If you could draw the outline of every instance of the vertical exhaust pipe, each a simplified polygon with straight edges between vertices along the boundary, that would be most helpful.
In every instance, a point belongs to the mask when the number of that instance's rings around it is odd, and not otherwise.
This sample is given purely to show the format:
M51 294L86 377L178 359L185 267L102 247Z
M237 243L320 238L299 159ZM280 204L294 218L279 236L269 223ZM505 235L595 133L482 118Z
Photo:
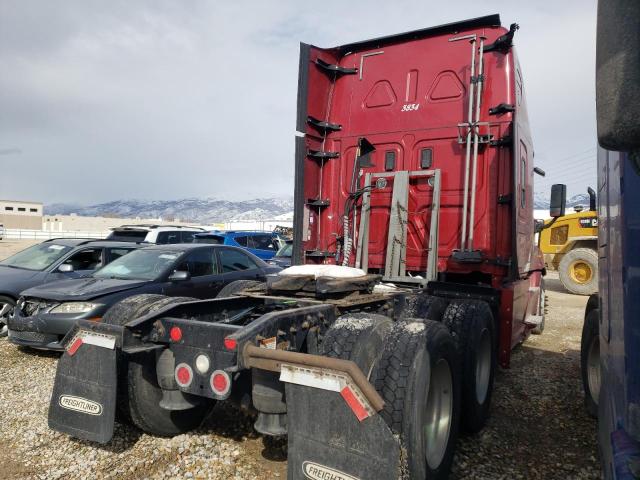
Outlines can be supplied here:
M477 96L475 108L475 116L473 128L474 132L473 136L474 140L472 165L471 188L471 202L469 218L469 239L468 244L469 250L473 250L475 214L476 187L477 171L479 140L479 126L481 111L481 96L484 82L483 75L483 66L484 42L485 38L481 36L479 51L478 68L477 85L476 92Z
M469 187L470 167L472 131L471 127L473 120L473 110L475 87L475 83L471 79L469 90L468 114L467 117L468 129L466 137L465 169L463 193L463 203L461 233L461 250L466 250L467 228L467 218L469 195ZM477 39L476 35L454 38L448 40L451 42L460 40L470 38L471 48L471 63L470 78L473 79L475 74L476 46Z
M596 192L590 187L589 186L587 190L589 197L590 208L589 206L590 211L595 211L597 210L596 197Z

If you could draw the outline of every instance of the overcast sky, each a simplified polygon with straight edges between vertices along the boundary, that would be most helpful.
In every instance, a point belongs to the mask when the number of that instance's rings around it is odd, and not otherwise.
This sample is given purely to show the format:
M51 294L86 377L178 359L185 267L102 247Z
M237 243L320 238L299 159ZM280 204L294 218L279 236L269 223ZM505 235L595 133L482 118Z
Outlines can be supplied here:
M164 199L207 196L232 199L293 195L293 155L299 42L330 46L500 12L504 26L516 21L522 26L515 39L523 70L532 127L537 165L547 170L547 179L538 183L536 190L546 191L552 182L568 182L570 193L576 193L595 183L595 106L594 102L595 0L531 1L339 1L141 1L60 1L0 0L0 198L86 204L127 198Z

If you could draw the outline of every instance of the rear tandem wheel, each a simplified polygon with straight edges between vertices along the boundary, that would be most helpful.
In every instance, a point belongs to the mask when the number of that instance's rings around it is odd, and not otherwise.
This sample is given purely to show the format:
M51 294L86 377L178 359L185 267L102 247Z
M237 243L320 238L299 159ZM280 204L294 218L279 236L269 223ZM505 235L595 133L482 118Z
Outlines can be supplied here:
M452 464L457 436L460 411L460 373L455 343L445 326L433 320L407 319L395 324L386 339L381 358L374 367L371 379L386 403L380 414L393 432L400 435L404 455L403 468L410 478L433 480L447 478Z
M172 436L187 432L199 426L214 403L209 400L186 410L167 410L159 406L163 394L158 382L156 368L156 352L144 352L133 355L120 355L118 359L118 385L117 394L118 412L123 419L128 420L143 431L157 436ZM103 323L121 325L173 303L195 300L189 297L166 297L161 295L145 294L130 297L114 305L103 317Z
M450 303L443 317L443 322L449 329L455 341L462 367L462 425L467 432L475 433L481 430L488 419L496 367L496 340L494 319L490 307L486 302L477 300L457 300Z

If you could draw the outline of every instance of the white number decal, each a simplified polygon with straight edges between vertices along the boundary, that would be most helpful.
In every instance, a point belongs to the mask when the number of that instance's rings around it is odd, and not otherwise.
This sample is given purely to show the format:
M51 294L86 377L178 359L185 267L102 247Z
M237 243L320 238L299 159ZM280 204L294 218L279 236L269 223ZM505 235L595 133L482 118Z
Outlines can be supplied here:
M417 111L419 108L420 104L414 103L410 104L404 104L401 109L402 112L415 111Z

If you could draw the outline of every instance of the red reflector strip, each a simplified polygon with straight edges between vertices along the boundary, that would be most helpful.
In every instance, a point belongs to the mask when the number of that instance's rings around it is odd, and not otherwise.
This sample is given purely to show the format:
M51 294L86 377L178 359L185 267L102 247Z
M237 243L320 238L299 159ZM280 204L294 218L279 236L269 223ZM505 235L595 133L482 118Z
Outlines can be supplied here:
M366 409L354 394L349 386L345 386L340 392L341 395L347 404L351 409L360 422L369 416L369 413Z
M77 351L83 343L83 338L79 336L75 338L75 339L70 345L67 349L67 351L68 355L73 356Z

